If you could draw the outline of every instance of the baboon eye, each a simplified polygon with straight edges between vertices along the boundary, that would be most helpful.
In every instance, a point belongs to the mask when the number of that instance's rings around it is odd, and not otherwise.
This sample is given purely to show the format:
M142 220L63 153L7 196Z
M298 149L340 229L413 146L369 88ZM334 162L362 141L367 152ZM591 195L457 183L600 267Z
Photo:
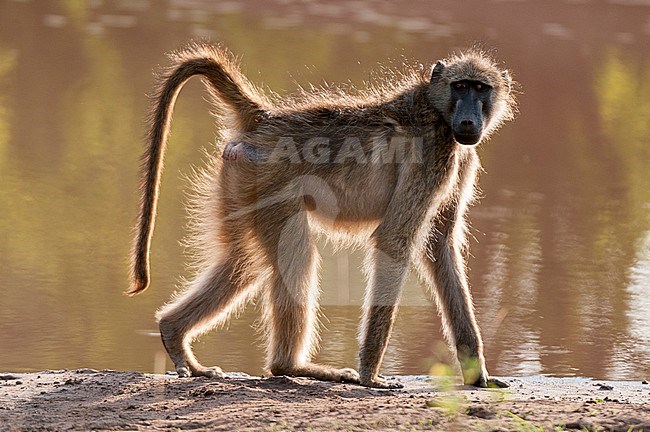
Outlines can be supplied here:
M485 92L490 88L488 85L478 82L479 83L475 83L474 87L475 91L480 92Z
M460 82L456 82L453 84L455 89L459 91L466 91L468 88L468 83L462 81Z

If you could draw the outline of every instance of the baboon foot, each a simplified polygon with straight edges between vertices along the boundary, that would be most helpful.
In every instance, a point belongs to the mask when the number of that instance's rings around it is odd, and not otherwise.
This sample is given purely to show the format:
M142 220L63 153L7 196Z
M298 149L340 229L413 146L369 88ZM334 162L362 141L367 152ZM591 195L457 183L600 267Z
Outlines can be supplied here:
M383 389L400 389L404 387L399 381L395 380L388 380L381 376L377 376L373 378L361 379L360 384L365 387Z
M184 366L175 367L179 378L198 377L219 378L223 378L224 374L221 368L215 366L213 367L208 367L200 366L196 367Z
M341 378L341 382L354 383L360 383L360 377L359 373L355 370L351 368L344 368L339 370Z
M175 366L176 372L180 378L195 377L221 378L225 375L220 367L206 367L198 363L194 358L190 350L186 350L182 343L182 337L174 325L174 322L168 319L162 318L159 322L159 326L162 342L168 354Z
M278 376L282 375L298 377L308 377L323 381L350 383L360 383L360 378L359 374L356 370L349 368L336 368L328 366L311 363L305 365L289 367L271 367L271 372L274 376Z

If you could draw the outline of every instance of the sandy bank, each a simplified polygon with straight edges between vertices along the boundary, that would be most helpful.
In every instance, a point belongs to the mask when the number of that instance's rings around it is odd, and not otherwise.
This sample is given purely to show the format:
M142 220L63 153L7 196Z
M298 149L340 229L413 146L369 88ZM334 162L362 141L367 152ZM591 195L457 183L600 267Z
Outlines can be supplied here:
M572 378L550 378L544 377L504 378L512 386L506 390L485 390L456 386L451 388L442 381L419 377L399 377L406 387L400 391L373 390L354 385L317 382L309 379L283 377L263 378L231 373L227 379L211 380L202 378L180 379L172 375L156 375L131 372L78 370L74 371L48 371L26 374L0 373L0 431L39 430L264 430L273 431L296 430L417 430L467 431L552 430L556 427L581 430L650 431L650 385L639 381L607 381Z

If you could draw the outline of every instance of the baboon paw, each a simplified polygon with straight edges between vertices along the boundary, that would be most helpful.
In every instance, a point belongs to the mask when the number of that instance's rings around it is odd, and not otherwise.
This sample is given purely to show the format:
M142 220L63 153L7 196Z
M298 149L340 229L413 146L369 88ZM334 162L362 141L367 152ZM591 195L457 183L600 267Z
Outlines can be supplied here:
M356 384L360 383L360 377L359 373L355 370L350 368L344 368L340 370L341 374L341 382L352 383L356 383Z
M400 389L404 387L399 381L395 380L387 380L383 378L377 377L377 378L366 380L361 380L360 383L363 386L371 388L384 389Z
M509 384L496 378L492 378L480 377L477 381L470 385L475 387L486 388L508 388Z

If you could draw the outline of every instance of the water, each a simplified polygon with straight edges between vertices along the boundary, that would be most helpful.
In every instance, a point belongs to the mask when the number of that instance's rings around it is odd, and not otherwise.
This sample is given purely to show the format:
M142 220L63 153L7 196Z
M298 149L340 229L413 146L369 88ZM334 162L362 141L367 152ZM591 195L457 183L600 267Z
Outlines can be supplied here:
M470 279L484 337L487 361L492 374L579 376L613 379L641 379L650 375L650 49L650 6L647 2L405 2L176 1L166 3L149 1L109 2L0 1L0 370L15 371L85 367L161 371L171 366L155 333L154 311L169 298L184 270L180 239L184 236L183 179L200 160L200 147L212 148L215 133L198 81L188 84L177 105L153 248L154 287L134 300L121 295L127 284L127 259L137 200L136 186L143 125L154 68L166 62L164 54L192 38L206 37L222 42L240 57L251 80L283 94L310 83L350 81L360 87L380 62L398 65L406 58L427 64L477 40L495 51L522 85L519 117L479 150L486 170L481 177L482 200L471 212L473 234ZM363 287L359 253L335 252L323 245L323 341L318 360L344 366L356 365L356 328ZM451 357L442 340L439 320L415 278L410 280L384 365L385 374L420 374ZM260 374L264 353L254 324L259 314L252 305L225 330L207 335L196 346L200 360L228 369Z

